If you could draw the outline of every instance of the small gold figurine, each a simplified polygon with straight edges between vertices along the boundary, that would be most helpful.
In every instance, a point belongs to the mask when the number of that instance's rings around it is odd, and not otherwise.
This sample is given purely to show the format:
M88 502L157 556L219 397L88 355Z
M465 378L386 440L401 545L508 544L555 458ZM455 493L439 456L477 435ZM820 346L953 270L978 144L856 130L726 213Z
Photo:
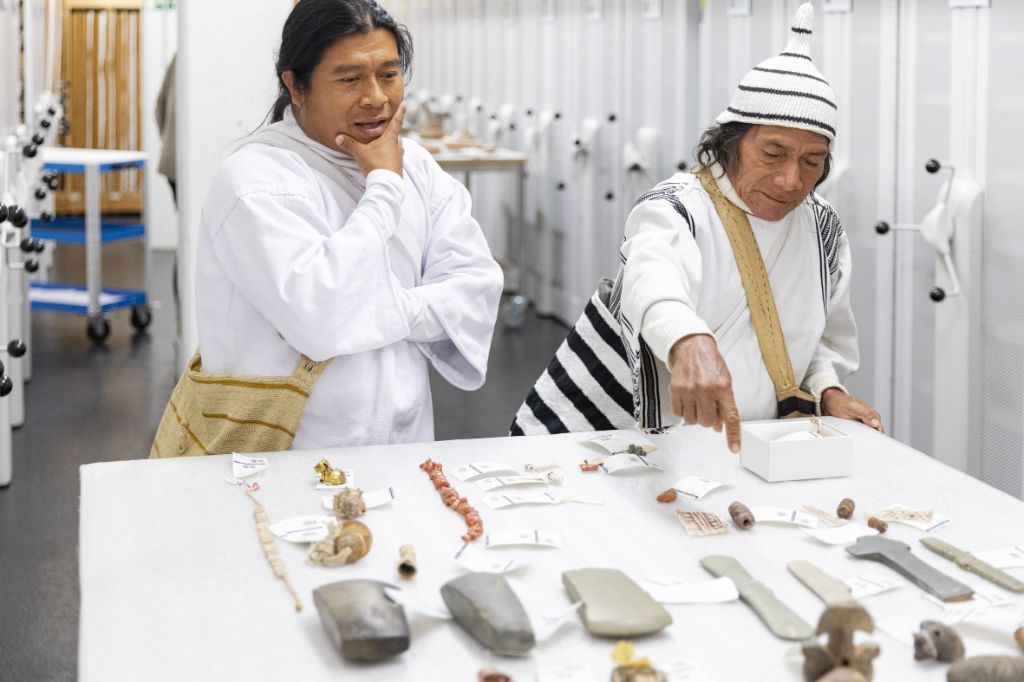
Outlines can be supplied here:
M346 477L343 471L339 469L333 469L327 460L323 458L315 465L314 470L320 476L320 482L329 485L342 485L346 483Z

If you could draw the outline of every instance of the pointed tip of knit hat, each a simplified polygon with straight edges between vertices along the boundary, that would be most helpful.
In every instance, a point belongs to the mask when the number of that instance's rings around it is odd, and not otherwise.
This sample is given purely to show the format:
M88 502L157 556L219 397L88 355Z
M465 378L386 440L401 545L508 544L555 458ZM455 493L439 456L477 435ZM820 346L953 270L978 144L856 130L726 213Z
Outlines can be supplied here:
M809 3L804 3L798 9L794 17L791 27L789 40L786 47L785 52L810 56L810 41L813 27L814 11L813 6Z

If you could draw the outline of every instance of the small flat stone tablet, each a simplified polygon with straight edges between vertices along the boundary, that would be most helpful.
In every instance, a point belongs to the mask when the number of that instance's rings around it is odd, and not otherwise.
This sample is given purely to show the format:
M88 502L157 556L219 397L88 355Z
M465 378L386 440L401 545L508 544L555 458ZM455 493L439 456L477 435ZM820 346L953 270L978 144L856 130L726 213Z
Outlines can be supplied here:
M584 624L592 634L605 637L634 637L656 633L672 623L671 615L625 574L615 569L597 568L589 568L567 571L562 574L563 583L572 600L584 602L580 612Z
M313 590L313 597L323 625L330 639L343 658L361 661L378 661L400 654L409 648L410 642L409 628L403 607L393 602L384 592L384 584L373 580L353 579L328 584Z
M456 622L482 645L498 654L519 655L527 653L535 644L535 638L528 615L504 576L492 573L468 573L452 580L441 587L441 596Z

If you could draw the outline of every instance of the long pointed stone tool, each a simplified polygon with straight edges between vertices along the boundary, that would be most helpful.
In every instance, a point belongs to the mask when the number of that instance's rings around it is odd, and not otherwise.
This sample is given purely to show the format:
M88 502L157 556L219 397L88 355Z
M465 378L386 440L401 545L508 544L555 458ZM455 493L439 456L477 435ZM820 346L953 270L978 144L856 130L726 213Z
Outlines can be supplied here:
M1024 593L1024 582L1004 571L980 559L975 556L944 541L933 537L924 537L919 540L925 547L951 561L961 568L977 575L1003 588L1016 593Z
M783 603L762 583L754 579L734 557L722 555L710 555L701 559L700 563L708 572L717 577L727 577L733 580L743 601L755 612L775 635L783 639L792 640L803 640L815 636L815 629Z
M838 604L853 601L850 587L842 581L824 572L818 566L808 561L796 560L788 563L787 568L793 575L827 605Z
M947 602L965 601L972 598L973 590L968 586L939 571L912 554L909 546L899 541L877 536L861 536L854 544L846 546L846 551L855 557L879 562L890 567L924 590Z

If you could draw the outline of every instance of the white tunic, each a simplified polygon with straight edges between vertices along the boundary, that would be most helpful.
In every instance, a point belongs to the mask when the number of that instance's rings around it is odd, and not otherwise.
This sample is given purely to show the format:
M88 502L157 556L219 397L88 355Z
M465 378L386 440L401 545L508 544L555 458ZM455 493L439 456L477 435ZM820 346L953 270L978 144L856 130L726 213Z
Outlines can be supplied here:
M404 176L382 169L356 179L366 187L358 205L339 183L289 149L255 143L244 146L227 159L216 174L203 209L198 249L196 289L199 339L204 371L244 375L291 375L302 353L313 360L335 358L314 386L292 446L296 449L433 440L433 417L427 367L428 360L451 384L468 391L483 385L503 277L471 212L471 199L463 186L442 170L421 146L405 139ZM326 148L304 137L321 155Z
M711 200L695 176L680 172L641 197L628 219L622 252L624 259L622 317L625 323L636 330L663 366L674 343L689 334L712 333L732 375L734 394L742 420L777 418L775 389L763 361L729 239ZM783 219L772 223L753 216L734 191L728 179L717 166L712 170L724 195L746 212L766 266L795 376L817 398L826 387L842 387L842 382L859 364L856 327L850 304L850 246L833 209L815 193ZM668 373L662 365L663 380L659 384L659 401L663 424L679 422L672 412L667 383Z

